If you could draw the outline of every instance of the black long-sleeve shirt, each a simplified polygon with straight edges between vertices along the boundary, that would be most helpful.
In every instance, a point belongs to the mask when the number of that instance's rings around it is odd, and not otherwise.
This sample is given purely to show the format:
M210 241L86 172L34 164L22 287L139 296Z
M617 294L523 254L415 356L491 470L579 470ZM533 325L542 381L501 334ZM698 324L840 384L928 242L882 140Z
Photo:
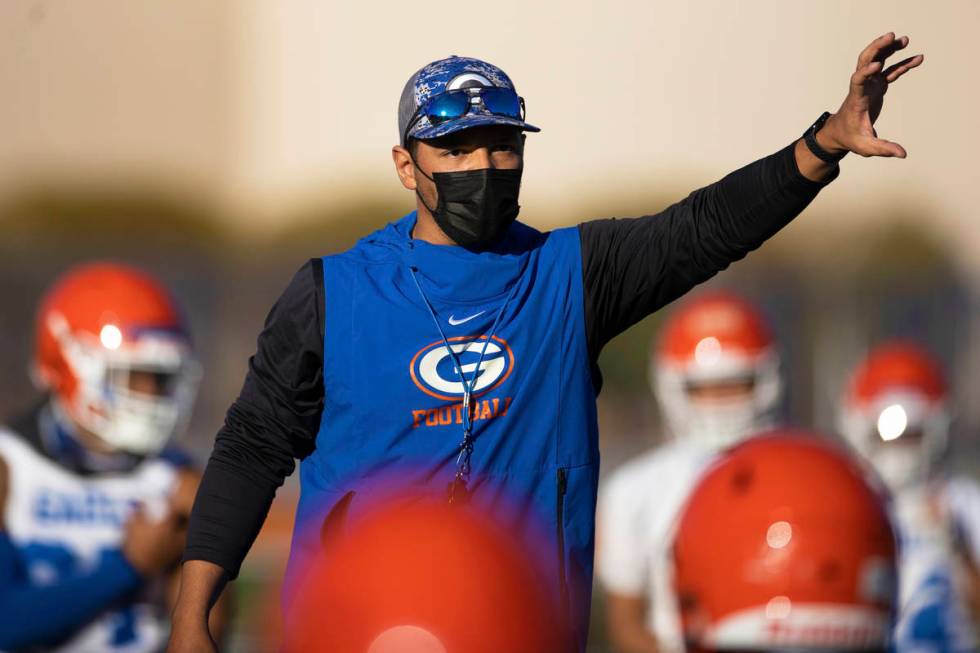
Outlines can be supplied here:
M597 393L600 382L596 362L603 346L616 335L754 250L799 214L825 185L838 176L838 168L823 182L810 181L799 172L792 145L742 168L697 191L658 214L632 219L603 219L580 224L586 333ZM234 577L263 522L278 486L295 469L295 459L307 457L314 449L324 403L323 369L324 297L321 260L315 258L302 266L268 315L240 395L229 410L206 469L191 516L185 560L205 560L220 565Z

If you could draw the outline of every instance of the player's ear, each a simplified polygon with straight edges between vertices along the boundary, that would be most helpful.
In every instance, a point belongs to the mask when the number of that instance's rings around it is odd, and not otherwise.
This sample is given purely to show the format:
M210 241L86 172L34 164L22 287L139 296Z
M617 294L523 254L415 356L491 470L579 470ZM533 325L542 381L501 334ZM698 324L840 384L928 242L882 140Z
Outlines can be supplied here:
M411 155L407 149L399 145L392 147L392 156L396 172L403 186L409 190L416 190L417 186L415 175L415 167Z

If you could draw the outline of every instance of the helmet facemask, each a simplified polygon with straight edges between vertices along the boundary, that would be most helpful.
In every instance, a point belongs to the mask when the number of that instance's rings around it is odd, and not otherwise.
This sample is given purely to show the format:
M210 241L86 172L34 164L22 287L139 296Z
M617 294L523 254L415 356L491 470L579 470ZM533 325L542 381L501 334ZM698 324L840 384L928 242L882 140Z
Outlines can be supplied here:
M948 406L949 393L941 366L931 354L917 343L896 340L883 343L873 348L856 367L846 387L840 415L840 429L853 447L864 456L894 492L925 483L945 453L948 441L950 417Z
M910 390L897 389L883 394L864 404L849 406L842 415L841 429L853 447L863 455L893 491L924 483L945 452L948 440L949 415L944 402L931 400L920 393Z
M98 339L86 333L71 333L65 321L53 316L49 326L56 335L67 366L74 375L73 392L59 392L54 395L59 409L80 427L93 435L110 450L145 456L159 452L175 434L184 428L189 417L201 375L200 366L193 356L186 338L180 334L164 331L145 331L124 339L118 327L110 324L103 328Z
M703 448L709 453L725 448L748 436L772 427L781 393L778 356L770 327L761 312L749 302L729 293L716 292L701 295L681 306L665 323L651 358L649 381L660 404L667 427L674 437Z
M715 360L705 361L695 360L686 365L673 365L665 360L660 366L651 366L651 380L668 426L674 437L681 438L710 450L718 450L734 444L744 438L772 427L781 393L778 358L772 350L753 356L721 352Z

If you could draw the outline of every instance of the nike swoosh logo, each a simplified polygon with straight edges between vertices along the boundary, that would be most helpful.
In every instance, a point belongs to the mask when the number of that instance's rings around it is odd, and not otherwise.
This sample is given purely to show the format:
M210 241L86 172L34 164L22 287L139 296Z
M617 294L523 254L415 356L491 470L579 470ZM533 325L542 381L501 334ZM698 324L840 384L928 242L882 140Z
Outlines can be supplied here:
M453 314L449 316L448 321L451 326L456 326L462 324L471 320L485 313L485 311L481 311L466 318L456 320Z

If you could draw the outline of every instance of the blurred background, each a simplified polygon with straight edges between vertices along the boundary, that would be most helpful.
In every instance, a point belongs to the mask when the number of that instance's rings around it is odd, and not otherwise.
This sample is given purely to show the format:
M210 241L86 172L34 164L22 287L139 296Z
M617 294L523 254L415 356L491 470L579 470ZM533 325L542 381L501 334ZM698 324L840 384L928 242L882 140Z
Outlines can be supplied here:
M226 408L236 395L266 313L295 270L309 257L335 252L414 208L414 197L398 185L389 155L397 139L396 102L404 82L419 66L452 53L489 59L509 72L527 103L529 120L544 130L528 137L521 220L543 230L595 218L651 214L732 170L790 144L823 111L838 108L859 50L888 29L911 36L910 52L926 52L926 64L891 89L876 129L909 150L908 160L844 159L841 175L800 218L757 252L708 284L735 289L761 304L775 325L789 384L784 413L793 422L832 430L842 382L851 365L869 345L892 335L924 341L945 361L958 399L953 458L963 471L976 474L980 412L973 375L980 369L980 193L975 158L980 146L980 90L971 81L980 4L967 0L943 2L667 2L659 1L454 3L450 8L388 1L261 0L196 2L7 0L0 5L0 361L0 415L9 416L36 400L27 376L34 305L47 284L78 260L106 258L137 264L162 277L186 306L207 372L191 429L183 441L204 463ZM606 380L600 401L604 474L660 439L656 410L646 382L648 346L661 318L656 314L613 342L600 359ZM235 586L239 607L232 645L234 651L272 650L264 624L277 619L276 587L286 557L296 486L287 483ZM607 651L601 620L595 618L591 651Z

